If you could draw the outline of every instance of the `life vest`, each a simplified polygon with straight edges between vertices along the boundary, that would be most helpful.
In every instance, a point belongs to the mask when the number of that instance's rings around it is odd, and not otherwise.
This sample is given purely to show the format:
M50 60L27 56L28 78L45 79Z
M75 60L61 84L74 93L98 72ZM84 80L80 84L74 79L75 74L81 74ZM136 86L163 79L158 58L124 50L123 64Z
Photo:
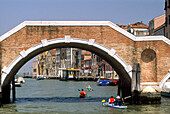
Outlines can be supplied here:
M85 95L85 92L83 91L80 92L81 95Z
M114 98L110 98L110 102L108 103L112 103L116 100Z

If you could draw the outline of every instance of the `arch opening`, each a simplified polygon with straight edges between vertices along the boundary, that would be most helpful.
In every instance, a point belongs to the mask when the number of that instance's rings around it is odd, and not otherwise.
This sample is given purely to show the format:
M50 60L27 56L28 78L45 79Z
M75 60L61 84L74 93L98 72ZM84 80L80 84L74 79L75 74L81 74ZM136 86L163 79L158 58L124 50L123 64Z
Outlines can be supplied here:
M25 51L20 52L20 54L9 66L4 68L3 71L2 75L1 84L2 88L9 84L11 82L12 78L19 70L25 63L37 55L45 51L47 51L56 48L78 48L92 52L99 56L111 65L114 70L116 71L120 78L122 83L127 86L130 86L131 88L132 67L129 65L128 65L117 55L115 50L113 49L111 49L111 50L97 43L95 43L93 39L88 40L84 40L76 38L73 38L69 40L66 38L56 38L58 39L48 40L42 40L41 43L34 46Z

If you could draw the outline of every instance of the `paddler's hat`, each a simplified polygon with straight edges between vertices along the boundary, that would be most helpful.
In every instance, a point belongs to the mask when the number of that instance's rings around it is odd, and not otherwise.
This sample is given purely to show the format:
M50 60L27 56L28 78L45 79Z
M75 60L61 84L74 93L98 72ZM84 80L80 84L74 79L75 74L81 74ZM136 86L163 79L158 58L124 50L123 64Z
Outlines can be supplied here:
M116 99L120 99L120 96L117 96Z

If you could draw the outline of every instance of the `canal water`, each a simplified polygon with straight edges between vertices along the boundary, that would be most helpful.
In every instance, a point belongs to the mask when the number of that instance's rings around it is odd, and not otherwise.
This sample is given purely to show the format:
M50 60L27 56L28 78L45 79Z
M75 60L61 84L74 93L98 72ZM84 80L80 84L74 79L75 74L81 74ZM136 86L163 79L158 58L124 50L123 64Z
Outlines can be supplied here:
M29 114L27 113L36 114L66 114L70 113L77 114L100 114L127 113L133 114L138 113L148 113L152 114L170 113L170 98L162 97L161 100L162 104L152 105L128 105L128 109L116 109L108 107L103 107L101 102L104 98L106 100L111 96L116 96L117 94L117 86L97 86L97 83L92 81L70 81L48 80L41 80L29 79L25 79L26 83L21 86L23 87L16 88L16 98L17 96L15 103L8 104L4 105L0 108L0 114ZM88 97L84 99L78 97L80 92L79 89L85 89L86 85L91 85L94 90L95 91L87 92Z

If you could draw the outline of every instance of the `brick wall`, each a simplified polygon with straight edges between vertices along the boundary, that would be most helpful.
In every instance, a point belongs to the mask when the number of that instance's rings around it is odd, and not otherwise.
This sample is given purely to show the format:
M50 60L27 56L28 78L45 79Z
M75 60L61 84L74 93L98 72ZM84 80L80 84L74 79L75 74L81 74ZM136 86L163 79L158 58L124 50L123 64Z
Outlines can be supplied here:
M151 41L139 42L135 42L108 26L26 26L17 32L1 42L1 49L2 53L1 57L2 63L2 67L7 66L18 56L20 51L25 50L41 42L41 40L45 39L50 40L50 39L63 38L66 36L64 35L70 35L72 39L73 38L88 39L95 39L97 43L101 44L108 48L114 48L117 52L118 55L128 64L132 66L134 61L135 62L139 62L141 66L141 81L144 82L161 81L162 78L167 74L168 70L170 67L170 56L170 50L169 52L170 46L164 42L160 41ZM151 61L149 63L143 62L141 58L141 53L146 49L151 49L156 53L156 57Z

